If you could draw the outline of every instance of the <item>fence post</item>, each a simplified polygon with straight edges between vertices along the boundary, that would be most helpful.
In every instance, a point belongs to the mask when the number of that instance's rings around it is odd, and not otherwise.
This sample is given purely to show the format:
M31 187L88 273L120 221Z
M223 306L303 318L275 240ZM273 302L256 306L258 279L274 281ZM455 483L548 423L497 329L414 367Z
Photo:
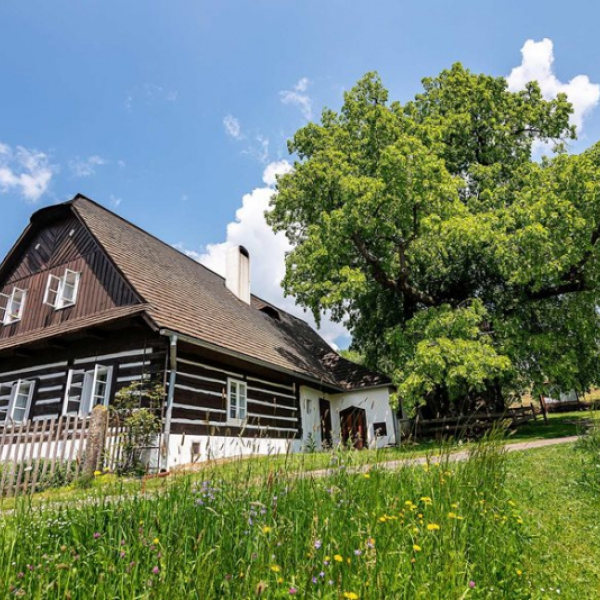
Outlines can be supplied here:
M102 405L97 405L92 409L90 420L83 467L83 476L87 478L92 478L96 470L102 466L101 463L105 445L106 433L108 421L108 409Z

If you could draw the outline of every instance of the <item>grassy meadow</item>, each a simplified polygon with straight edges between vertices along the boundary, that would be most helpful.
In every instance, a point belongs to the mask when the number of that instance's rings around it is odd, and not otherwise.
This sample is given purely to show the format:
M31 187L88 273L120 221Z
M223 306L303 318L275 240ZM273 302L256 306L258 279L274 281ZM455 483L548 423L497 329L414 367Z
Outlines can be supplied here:
M597 516L600 505L600 448L597 437L577 448L571 444L506 455L499 440L471 446L469 460L452 464L446 448L440 464L430 463L393 472L377 468L377 453L368 472L356 473L351 467L364 463L367 453L339 452L328 454L328 475L315 478L298 458L273 462L268 470L265 460L247 460L211 467L194 474L156 482L153 493L141 495L102 477L93 488L68 501L21 501L0 516L0 597L106 599L196 598L201 599L301 598L344 599L477 599L564 598L591 599L600 597L600 526Z

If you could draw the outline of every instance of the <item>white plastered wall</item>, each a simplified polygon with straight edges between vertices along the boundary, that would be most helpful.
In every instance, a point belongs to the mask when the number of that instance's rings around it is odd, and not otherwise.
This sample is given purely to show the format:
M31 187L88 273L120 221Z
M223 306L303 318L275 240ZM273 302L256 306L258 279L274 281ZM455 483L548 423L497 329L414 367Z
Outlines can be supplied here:
M270 438L243 438L219 436L185 435L171 435L169 440L168 469L188 464L194 460L201 462L210 459L231 458L255 455L282 455L293 452L298 452L311 446L322 449L319 398L323 398L331 403L331 416L334 445L341 442L340 421L340 411L350 407L363 408L366 412L368 431L367 447L383 447L396 442L394 418L394 411L390 406L390 390L386 387L368 389L336 394L328 394L306 386L300 386L300 402L302 425L302 439L290 440ZM375 437L374 423L386 423L387 435ZM192 455L192 444L198 444L199 455Z
M194 435L188 434L184 435L170 435L169 440L168 467L170 469L193 462L202 462L210 459L233 458L254 455L283 455L301 450L301 440L291 440L268 438L245 438L218 436ZM193 445L197 445L198 455L192 453Z
M309 436L312 436L312 441L318 449L322 447L319 405L319 398L329 400L331 404L331 416L334 444L340 443L341 437L340 412L347 408L353 407L365 410L368 429L367 447L383 447L396 443L395 426L395 414L390 405L390 388L382 387L353 391L337 394L328 394L303 385L300 389L300 403L302 412L303 444L305 446L311 443ZM387 434L382 436L375 436L374 423L386 423Z

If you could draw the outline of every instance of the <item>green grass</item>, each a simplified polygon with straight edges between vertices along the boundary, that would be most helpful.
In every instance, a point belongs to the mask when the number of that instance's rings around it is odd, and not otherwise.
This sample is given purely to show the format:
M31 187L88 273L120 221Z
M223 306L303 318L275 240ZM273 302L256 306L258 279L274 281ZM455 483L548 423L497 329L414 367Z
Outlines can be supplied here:
M505 455L499 442L471 447L472 457L465 463L405 468L396 473L372 468L367 475L349 473L349 468L381 454L343 453L329 476L316 479L305 475L320 464L317 458L290 457L287 463L272 462L267 474L265 460L250 460L209 467L200 473L155 482L157 492L146 499L125 486L120 498L114 480L106 487L99 478L83 500L48 505L20 502L0 526L0 598L22 594L28 598L258 598L322 598L328 600L358 596L361 600L388 598L476 599L567 598L582 600L600 598L600 526L597 516L600 505L600 439L600 435L578 448L570 444ZM558 427L568 415L558 415L551 420Z
M528 564L540 598L551 598L594 599L600 597L600 522L597 516L600 508L600 496L583 484L585 474L593 465L584 453L576 450L573 445L551 447L520 453L512 453L508 458L507 492L523 507L522 511L532 543Z
M367 474L350 475L342 464L330 477L315 479L286 472L256 482L254 474L240 470L237 479L208 476L202 484L183 479L153 498L126 497L119 500L100 494L87 502L47 508L20 505L4 525L4 537L0 550L0 579L6 587L4 593L23 594L29 598L255 598L264 587L263 598L346 598L454 598L525 597L522 558L528 544L518 510L505 494L505 458L492 446L481 446L467 463L414 468L395 473L374 469Z
M556 438L580 435L585 432L589 424L600 421L600 413L597 411L580 411L582 412L550 413L548 416L548 424L545 424L542 417L538 415L538 419L522 426L512 435L508 439L509 442Z

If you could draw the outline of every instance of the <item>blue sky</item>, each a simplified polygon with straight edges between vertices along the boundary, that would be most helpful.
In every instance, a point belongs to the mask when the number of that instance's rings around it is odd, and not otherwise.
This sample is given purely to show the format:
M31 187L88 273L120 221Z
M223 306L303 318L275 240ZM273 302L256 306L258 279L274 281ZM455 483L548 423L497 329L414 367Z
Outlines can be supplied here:
M531 73L544 78L548 96L579 74L590 78L576 80L569 89L577 98L583 137L572 148L576 153L600 138L600 114L595 84L600 82L599 5L595 2L452 1L252 0L243 1L123 0L26 0L0 3L0 197L2 230L0 256L6 253L36 208L69 199L80 191L219 271L222 267L224 242L246 243L253 257L253 290L273 301L280 301L278 287L286 241L272 237L260 219L271 192L274 172L286 168L286 139L324 106L339 108L343 92L368 70L379 70L394 100L406 101L419 91L420 81L459 60L473 70L506 76L522 63L521 48L532 39L525 67L513 75L513 86ZM344 346L347 341L342 330L326 322L324 334Z

